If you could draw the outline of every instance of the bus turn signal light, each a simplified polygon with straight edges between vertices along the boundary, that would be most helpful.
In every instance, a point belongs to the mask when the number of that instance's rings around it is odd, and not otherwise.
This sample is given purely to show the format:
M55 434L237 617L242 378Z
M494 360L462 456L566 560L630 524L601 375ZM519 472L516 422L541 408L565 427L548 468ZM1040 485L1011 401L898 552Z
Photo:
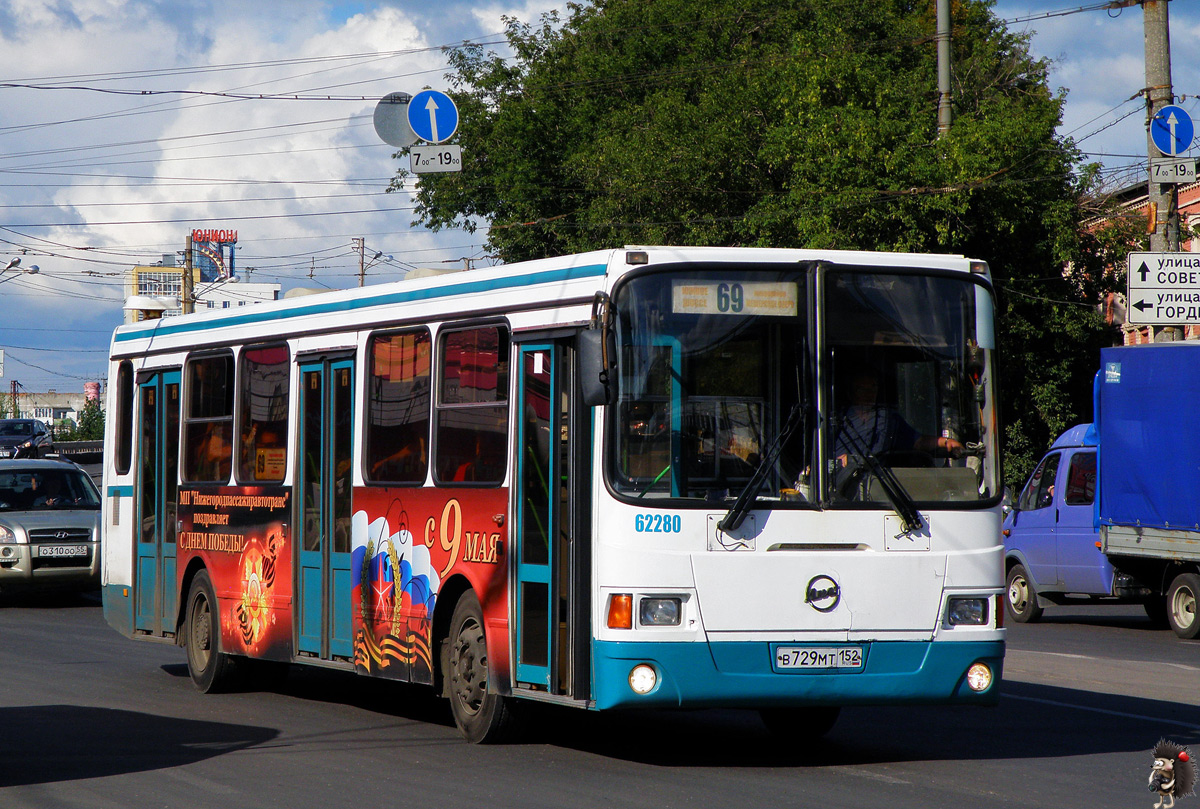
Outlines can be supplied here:
M615 594L610 596L607 624L608 628L619 629L632 629L632 606L633 600L631 594Z

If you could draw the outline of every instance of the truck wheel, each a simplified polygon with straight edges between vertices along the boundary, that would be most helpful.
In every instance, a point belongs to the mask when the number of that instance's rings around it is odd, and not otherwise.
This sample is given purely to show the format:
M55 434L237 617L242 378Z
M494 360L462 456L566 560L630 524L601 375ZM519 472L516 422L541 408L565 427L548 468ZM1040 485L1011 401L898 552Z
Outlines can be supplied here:
M1021 564L1017 564L1012 567L1007 577L1006 603L1009 614L1014 620L1021 623L1036 622L1043 615L1043 609L1038 605L1036 594L1025 568Z
M1169 623L1167 615L1167 602L1165 596L1152 596L1142 603L1147 616L1154 627L1160 629L1169 627Z
M1184 573L1176 577L1172 583L1168 592L1166 601L1168 621L1173 631L1180 637L1186 639L1194 639L1200 635L1200 621L1197 614L1198 599L1200 599L1200 576L1193 573Z
M215 693L229 689L235 680L235 663L230 655L220 651L220 629L219 610L208 572L201 569L194 578L189 591L184 629L184 642L186 646L188 671L194 684L202 693Z
M452 618L444 672L453 715L457 726L469 742L480 744L500 742L512 737L515 727L512 700L490 690L488 679L488 653L481 606L473 591L466 591L456 605Z

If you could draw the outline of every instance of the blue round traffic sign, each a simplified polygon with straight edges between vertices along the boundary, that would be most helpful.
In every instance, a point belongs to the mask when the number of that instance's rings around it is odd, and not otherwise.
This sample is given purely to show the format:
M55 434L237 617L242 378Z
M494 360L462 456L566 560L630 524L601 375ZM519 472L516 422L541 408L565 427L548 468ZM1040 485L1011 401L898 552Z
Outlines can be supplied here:
M1188 150L1194 135L1194 126L1191 117L1183 108L1173 105L1161 107L1153 116L1150 123L1150 131L1152 142L1163 154L1171 156L1180 155Z
M415 95L408 105L408 121L414 133L420 138L431 143L440 143L450 138L456 131L459 119L456 105L448 95L434 90L424 90Z

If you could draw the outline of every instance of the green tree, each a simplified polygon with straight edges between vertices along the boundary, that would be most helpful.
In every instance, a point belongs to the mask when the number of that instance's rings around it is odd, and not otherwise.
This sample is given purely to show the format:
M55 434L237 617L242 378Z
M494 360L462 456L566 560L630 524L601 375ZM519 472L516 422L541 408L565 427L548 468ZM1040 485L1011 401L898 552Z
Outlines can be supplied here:
M938 138L934 2L911 0L600 0L586 5L569 4L565 21L550 13L536 26L508 19L508 57L471 44L451 51L451 86L460 110L464 169L459 174L423 175L416 194L416 221L433 229L488 227L488 249L506 262L631 243L778 246L965 253L989 261L1000 296L1000 365L1010 482L1016 482L1061 427L1090 415L1090 382L1107 332L1087 296L1108 278L1085 253L1097 245L1079 228L1088 181L1072 143L1056 137L1063 99L1048 88L1045 63L1030 57L1025 37L1009 33L983 0L956 0L953 11L954 125ZM397 189L408 176L402 168L392 186Z
M98 399L87 399L78 414L78 422L74 425L67 424L64 426L55 428L55 439L62 442L73 441L95 441L104 439L105 414Z
M79 415L76 440L89 441L103 440L105 428L105 413L98 399L87 399Z

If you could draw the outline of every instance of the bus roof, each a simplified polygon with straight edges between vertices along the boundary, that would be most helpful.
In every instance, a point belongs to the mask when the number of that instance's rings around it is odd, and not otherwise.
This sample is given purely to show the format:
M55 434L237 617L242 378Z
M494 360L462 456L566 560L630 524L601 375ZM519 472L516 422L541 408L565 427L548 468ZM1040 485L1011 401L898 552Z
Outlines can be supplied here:
M628 247L449 273L425 274L421 277L346 290L339 290L234 308L202 311L191 315L150 320L116 328L110 349L113 357L134 356L150 351L183 351L203 344L266 340L286 334L339 331L463 317L494 315L548 308L558 310L552 326L586 322L595 291L607 289L617 277L640 266L686 262L743 262L788 263L822 260L848 264L924 268L969 272L973 263L961 256L909 253L760 248L626 246Z

